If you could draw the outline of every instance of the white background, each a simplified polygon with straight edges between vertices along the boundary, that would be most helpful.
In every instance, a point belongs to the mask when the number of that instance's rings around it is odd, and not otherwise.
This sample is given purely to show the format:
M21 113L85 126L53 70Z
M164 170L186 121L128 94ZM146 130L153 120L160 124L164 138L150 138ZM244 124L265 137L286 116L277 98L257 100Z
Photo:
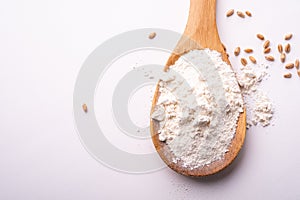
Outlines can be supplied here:
M102 165L92 158L83 147L76 132L73 119L72 100L73 87L81 65L89 54L100 44L114 35L137 28L163 28L183 32L187 19L189 4L187 0L150 0L113 0L109 1L93 0L78 1L64 0L30 0L26 1L16 0L2 1L0 8L0 146L0 199L6 200L11 199L86 199L90 200L103 199L289 199L300 199L300 149L299 145L300 141L300 80L293 71L293 80L282 79L283 67L278 61L270 67L271 75L264 87L276 105L275 125L267 128L256 127L249 130L243 150L231 168L215 176L196 180L181 176L166 168L155 173L140 175L126 174L114 171ZM221 38L231 55L233 50L237 45L254 48L257 52L256 56L258 60L263 60L260 52L261 42L255 38L256 33L262 32L273 42L272 47L276 46L277 42L282 42L283 35L288 32L293 32L295 36L292 40L292 52L287 59L292 60L300 55L299 1L293 0L280 1L276 0L220 1L217 6L217 22ZM242 19L235 16L226 19L225 14L229 8L252 11L254 17ZM236 58L231 56L232 65L239 65Z

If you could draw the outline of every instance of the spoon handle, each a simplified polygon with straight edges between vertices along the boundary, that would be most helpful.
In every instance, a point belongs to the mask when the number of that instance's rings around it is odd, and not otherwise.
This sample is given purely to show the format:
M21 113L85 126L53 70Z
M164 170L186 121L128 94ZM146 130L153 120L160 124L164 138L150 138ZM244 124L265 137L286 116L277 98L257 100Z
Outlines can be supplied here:
M216 0L190 0L190 8L188 20L183 36L179 41L173 53L170 57L166 65L165 70L168 70L169 66L174 64L181 55L191 50L198 49L210 48L211 50L215 50L221 53L223 60L229 64L229 61L220 39L216 23Z
M196 42L203 48L208 48L219 51L219 52L223 53L224 49L223 48L220 40L216 23L216 0L190 0L190 8L188 20L184 34L189 37Z

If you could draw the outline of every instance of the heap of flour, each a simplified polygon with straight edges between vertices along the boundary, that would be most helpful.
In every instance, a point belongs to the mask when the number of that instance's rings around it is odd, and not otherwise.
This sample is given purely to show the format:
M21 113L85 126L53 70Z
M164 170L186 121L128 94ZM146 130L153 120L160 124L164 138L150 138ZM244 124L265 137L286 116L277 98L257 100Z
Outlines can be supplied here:
M159 135L159 140L164 142L168 145L174 156L173 162L181 161L186 168L193 169L201 167L223 158L228 149L235 134L238 119L243 110L243 100L241 91L235 75L230 66L223 61L220 53L208 49L191 51L183 56L172 66L170 66L170 70L163 75L159 84L159 89L160 95L154 111L151 116L153 120L158 121L160 126L158 133Z

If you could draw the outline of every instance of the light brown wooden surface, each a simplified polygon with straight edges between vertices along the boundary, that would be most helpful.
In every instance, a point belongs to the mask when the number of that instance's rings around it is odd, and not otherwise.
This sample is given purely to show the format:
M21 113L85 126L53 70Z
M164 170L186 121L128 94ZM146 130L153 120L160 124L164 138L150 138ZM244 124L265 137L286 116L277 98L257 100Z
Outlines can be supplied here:
M220 40L216 24L216 0L190 0L190 9L188 21L183 35L166 64L165 69L166 70L175 63L178 58L183 54L191 50L207 48L220 52L224 61L230 64L226 53ZM190 170L182 167L180 163L176 164L172 162L172 157L174 157L165 142L161 142L159 141L157 132L159 128L159 124L154 120L150 119L150 129L152 137L152 140L159 155L170 168L181 174L189 176L207 176L218 172L227 167L237 156L244 142L246 130L246 110L243 111L245 112L241 114L238 121L236 133L226 154L223 159L217 161L198 169ZM153 99L151 112L152 112L157 102L159 96L158 85Z

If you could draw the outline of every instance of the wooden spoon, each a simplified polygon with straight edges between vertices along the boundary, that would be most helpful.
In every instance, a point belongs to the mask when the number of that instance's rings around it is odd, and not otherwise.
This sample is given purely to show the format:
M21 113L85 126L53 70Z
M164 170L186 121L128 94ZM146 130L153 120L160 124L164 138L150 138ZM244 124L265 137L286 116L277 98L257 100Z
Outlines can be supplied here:
M167 62L165 69L166 70L177 61L180 56L191 50L202 48L207 48L218 51L222 54L222 59L230 65L226 51L220 40L217 29L216 22L216 0L190 0L190 6L189 17L183 36L178 43L174 51ZM183 167L178 164L172 162L172 157L174 157L168 146L165 142L161 142L158 137L159 123L154 120L150 119L150 128L153 142L156 149L160 156L170 168L181 174L189 176L207 176L218 172L227 167L237 156L244 142L246 130L246 111L244 108L244 112L240 114L237 124L236 132L234 138L233 138L226 154L223 159L218 160L208 165L204 165L203 167L191 170ZM151 113L152 113L159 97L159 86L157 85L153 100ZM191 39L189 41L185 38ZM195 43L191 42L192 39Z

